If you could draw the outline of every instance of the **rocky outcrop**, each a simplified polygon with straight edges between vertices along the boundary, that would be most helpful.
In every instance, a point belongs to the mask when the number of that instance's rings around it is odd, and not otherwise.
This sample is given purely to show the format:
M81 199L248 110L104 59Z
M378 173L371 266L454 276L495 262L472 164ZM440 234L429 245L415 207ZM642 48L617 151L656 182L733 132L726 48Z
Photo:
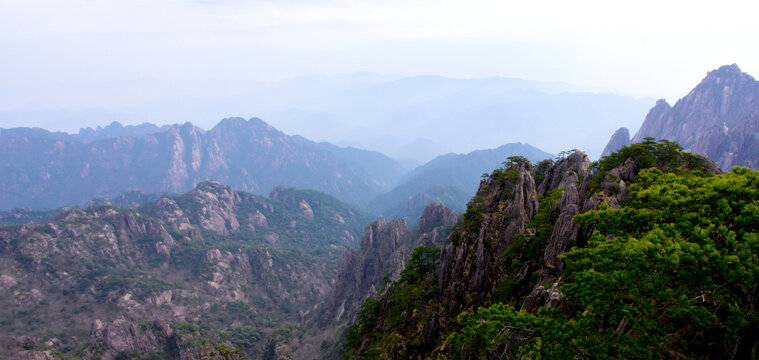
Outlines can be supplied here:
M492 294L503 273L500 267L502 260L498 255L507 249L515 241L514 236L523 231L538 208L538 202L535 184L529 163L524 163L501 172L497 172L484 181L464 219L465 224L470 222L456 238L448 240L441 253L438 280L440 291L448 297L447 311L451 314L457 313L462 306L460 294L464 293L469 295L468 303L485 303Z
M227 234L231 232L235 232L239 230L240 225L237 219L237 208L240 202L240 196L228 186L215 181L206 181L198 184L194 190L184 195L181 200L192 203L191 210L192 222L204 230L211 231L221 234Z
M462 221L458 223L443 247L436 276L437 282L395 282L379 298L371 325L362 324L357 331L362 337L352 340L347 358L361 358L368 349L383 348L389 358L474 358L478 354L446 347L444 338L460 327L456 317L464 311L473 312L498 302L533 313L544 307L559 308L567 317L577 312L576 306L562 296L560 287L564 266L560 256L572 247L584 247L594 229L574 223L576 215L604 206L619 208L630 196L630 187L637 179L642 168L654 166L665 172L691 170L719 173L719 168L705 157L681 152L665 143L652 143L639 148L635 156L624 158L612 156L605 164L593 167L584 152L576 151L557 161L545 160L533 169L524 159L508 159L509 167L497 169L483 179L477 194L471 201ZM409 288L424 294L421 300L408 296ZM498 348L494 353L507 354L507 348ZM540 184L536 184L533 175L540 179Z
M494 149L480 150L473 151L467 154L448 154L439 156L425 164L418 167L403 177L403 181L391 191L376 197L367 207L373 212L394 218L401 218L406 217L409 224L414 225L425 207L432 203L441 203L456 211L462 212L466 210L466 205L470 198L476 193L482 174L490 171L499 166L508 156L523 156L535 163L556 156L540 150L528 144L516 143L509 143Z
M397 281L410 258L412 250L419 246L440 247L451 230L451 226L459 221L459 215L443 205L433 204L426 207L417 228L409 229L404 219L395 219L388 222L382 217L366 226L359 250L344 249L341 255L338 272L325 304L318 309L319 316L315 319L314 324L321 332L326 328L335 329L355 321L360 304L369 296L374 296L388 285L387 280ZM300 352L305 355L317 349L304 349Z
M561 198L554 211L558 216L555 221L553 231L547 243L544 258L547 263L556 268L560 273L563 268L563 264L557 256L566 251L568 244L577 240L579 228L574 221L574 216L580 213L587 194L582 193L580 188L583 180L587 177L591 163L587 156L579 150L573 153L566 158L559 161L548 173L538 190L541 195L545 196L552 191L561 191Z
M629 131L626 127L622 127L614 132L614 133L605 147L602 152L601 157L604 157L618 150L624 146L630 145L631 141Z
M422 233L428 232L439 226L443 226L455 224L459 219L459 214L447 207L441 204L431 204L426 207L423 212L416 230Z
M320 321L322 324L335 323L343 323L354 319L357 307L366 296L374 294L385 285L383 279L384 275L397 281L410 256L411 252L419 240L408 227L404 219L395 219L388 222L381 216L377 221L373 222L366 226L359 251L348 249L344 250L341 256L338 274L327 304L322 313Z
M640 129L632 140L633 144L641 142L647 137L672 140L679 143L688 151L695 153L702 153L712 159L723 169L729 169L737 165L756 169L759 165L756 160L759 153L759 127L757 120L759 113L759 83L751 76L741 71L736 64L723 66L711 72L691 91L684 97L676 102L672 107L663 100L659 100L655 107L651 109Z
M116 358L121 352L136 351L144 353L148 353L166 346L174 333L170 326L166 323L161 321L143 322L139 324L129 320L122 316L110 322L106 323L96 319L92 323L90 331L89 341L92 346L90 350L90 357Z
M272 334L279 328L296 329L313 316L314 309L326 299L334 278L340 249L355 243L370 216L354 207L320 193L281 188L277 199L269 199L235 191L220 182L202 182L191 192L176 196L164 196L135 210L113 208L106 205L62 211L51 222L0 227L0 318L8 319L1 327L0 344L6 344L13 338L37 339L32 347L24 345L0 346L0 358L45 358L45 351L31 351L43 345L68 355L75 349L84 359L134 357L156 352L172 358L193 359L214 350L201 347L211 339L219 344L235 338L228 348L241 347L248 358L260 358L269 341L281 348L295 339ZM402 254L381 259L391 264L402 261ZM376 234L393 233L393 227L385 226ZM402 269L402 264L391 265Z

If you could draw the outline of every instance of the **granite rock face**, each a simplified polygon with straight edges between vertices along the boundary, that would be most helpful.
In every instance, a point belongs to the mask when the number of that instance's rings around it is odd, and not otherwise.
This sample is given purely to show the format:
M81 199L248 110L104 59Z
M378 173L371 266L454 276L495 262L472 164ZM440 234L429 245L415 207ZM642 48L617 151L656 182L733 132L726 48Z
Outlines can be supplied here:
M623 127L614 132L614 133L602 152L601 157L606 156L618 150L624 146L630 145L631 141L629 131L627 128Z
M546 262L561 271L564 265L557 256L566 251L569 243L577 240L579 228L573 217L581 212L586 195L581 189L582 180L588 175L591 163L587 156L579 150L573 153L566 158L559 161L549 172L539 187L539 193L544 196L554 189L563 189L559 203L554 205L556 208L555 212L559 214L555 222L553 231L548 241L544 255Z
M695 153L702 153L712 159L723 169L729 169L734 166L742 166L755 169L759 168L759 105L759 83L750 75L741 71L736 64L724 66L709 72L702 82L672 106L660 99L647 115L643 124L632 140L633 144L641 142L647 137L671 140L679 143L688 151Z
M413 229L409 229L404 218L387 221L382 217L366 226L359 250L345 249L341 256L339 271L324 312L320 320L321 324L336 323L345 323L347 316L349 322L355 319L357 306L368 296L374 294L385 285L382 277L386 276L394 281L399 279L402 271L410 259L412 250L419 246L440 247L450 231L450 226L459 221L459 215L443 205L432 204L425 209L418 226Z
M316 312L321 314L313 322L314 329L308 335L317 336L326 329L334 329L352 323L356 320L360 306L367 297L376 295L379 290L383 290L389 284L384 281L388 278L393 282L399 279L411 256L413 249L420 246L439 248L443 243L450 232L452 227L459 219L459 215L443 205L433 204L426 207L417 227L409 229L404 218L387 221L382 217L366 226L359 250L345 249L341 255L339 269L333 285L325 302ZM314 352L322 351L323 357L328 358L335 354L328 354L322 349L305 348L295 355L311 358Z
M446 310L450 313L456 313L462 306L460 293L470 294L471 302L486 302L492 295L498 282L502 277L502 271L499 266L502 261L498 256L516 241L514 236L523 231L538 208L538 199L535 183L529 163L525 163L507 171L508 175L491 177L483 182L472 206L482 206L484 214L477 214L479 226L463 230L467 232L466 240L456 241L448 240L443 248L440 259L440 269L438 273L438 286L449 300Z

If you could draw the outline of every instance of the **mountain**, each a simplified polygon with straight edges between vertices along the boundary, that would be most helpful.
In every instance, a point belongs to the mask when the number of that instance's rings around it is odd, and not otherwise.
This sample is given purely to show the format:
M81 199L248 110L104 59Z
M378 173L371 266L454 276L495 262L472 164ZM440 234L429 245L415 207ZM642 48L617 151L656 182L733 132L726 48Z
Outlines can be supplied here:
M602 152L601 157L607 156L617 151L625 146L629 146L631 141L629 131L627 128L623 127L614 132L608 143Z
M365 205L371 198L388 190L406 171L390 159L378 153L312 142L299 136L288 136L258 119L227 118L208 131L203 131L189 123L173 126L164 131L145 135L139 138L128 136L94 140L105 133L137 133L156 130L150 126L124 128L114 125L85 136L92 142L84 142L72 137L37 129L12 129L0 131L0 168L4 175L0 181L0 209L23 207L45 209L82 204L95 197L112 197L127 191L140 191L144 193L181 192L190 189L199 182L212 179L221 181L241 190L262 194L279 185L320 190L355 204Z
M665 140L626 146L594 165L585 154L577 150L559 161L547 160L534 166L522 159L513 159L486 176L460 222L455 225L439 255L412 257L406 270L416 274L391 283L382 293L363 303L357 320L346 337L344 359L373 358L603 358L693 357L726 358L725 353L740 354L731 358L749 359L757 341L754 299L758 298L759 271L734 269L752 269L759 264L751 254L756 238L751 202L758 197L751 185L759 175L744 168L725 175L709 158L684 152L677 144ZM735 280L735 287L724 291L723 275Z
M94 128L89 127L80 129L78 134L73 135L76 139L85 142L91 142L97 140L128 136L131 137L139 138L145 135L157 133L165 131L169 129L169 125L158 126L150 123L145 123L137 125L130 125L124 126L120 123L115 121L104 127L98 126Z
M631 141L635 143L642 142L647 137L666 139L680 143L686 150L696 153L702 153L715 160L720 167L727 169L737 166L759 169L759 91L759 83L750 75L741 71L737 64L723 66L707 73L706 77L692 90L672 106L662 99L650 110L643 124Z
M430 203L441 203L456 211L463 212L466 208L466 204L475 193L481 178L481 174L488 172L502 163L510 156L523 156L534 162L540 161L555 156L527 144L513 143L503 145L495 149L481 150L474 151L467 154L448 154L440 156L415 169L403 177L399 185L389 192L378 196L370 202L368 208L375 213L382 214L390 218L406 218L410 225L415 225L423 209Z
M0 358L53 358L54 354L70 358L163 358L188 359L209 356L215 345L224 344L231 348L240 347L248 358L260 358L271 352L290 352L297 348L302 320L326 299L337 272L341 249L357 246L364 226L372 217L356 208L317 191L277 188L266 198L234 190L218 182L201 182L193 191L175 196L164 196L136 210L114 208L106 205L63 211L50 222L0 227L0 334Z
M97 140L121 137L141 137L145 135L157 133L168 130L171 126L165 125L160 127L156 125L148 123L144 123L139 125L130 125L124 126L120 123L115 121L105 127L99 126L93 128L89 127L80 129L78 133L74 134L70 134L65 132L52 132L39 128L27 128L23 127L6 129L0 128L0 137L21 137L40 138L52 140L85 142L88 143Z
M315 316L309 320L310 329L306 331L302 344L312 346L304 346L293 354L296 358L313 359L318 352L321 358L334 358L342 352L341 339L345 334L345 328L354 322L361 304L367 297L375 295L390 282L400 279L403 271L409 261L420 246L430 252L438 252L444 241L460 217L457 213L441 205L432 204L425 208L418 226L410 230L404 219L395 219L387 221L382 217L366 226L360 248L356 250L348 248L344 249L341 255L337 275L327 298L314 312Z
M190 122L204 129L212 128L217 120L235 114L254 114L288 134L298 134L310 139L379 151L395 159L411 159L418 165L448 152L465 153L474 149L493 148L509 142L526 142L552 153L574 148L585 148L592 158L599 154L608 135L621 126L637 130L655 99L638 99L621 95L583 92L573 85L500 77L461 79L430 75L403 77L361 73L323 76L302 76L281 81L263 83L241 78L204 80L183 83L165 82L153 79L128 79L84 86L64 83L46 86L9 88L0 99L0 124L7 127L33 124L48 129L73 131L67 124L92 127L117 121L122 124Z

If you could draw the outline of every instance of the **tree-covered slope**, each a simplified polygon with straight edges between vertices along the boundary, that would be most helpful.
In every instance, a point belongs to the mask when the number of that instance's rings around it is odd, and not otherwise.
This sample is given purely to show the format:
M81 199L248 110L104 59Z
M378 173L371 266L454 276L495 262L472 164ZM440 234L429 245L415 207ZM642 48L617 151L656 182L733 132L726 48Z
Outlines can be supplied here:
M604 207L579 215L576 221L596 228L586 248L575 248L561 256L566 265L559 286L563 302L572 304L574 311L566 316L556 309L546 308L532 314L501 303L470 313L461 313L458 319L463 328L448 338L450 345L479 354L504 354L509 357L572 358L581 357L604 358L711 358L752 359L758 355L756 347L759 319L756 314L759 289L759 173L736 167L732 173L716 176L699 172L665 173L655 168L642 171L638 182L632 185L630 198L622 209Z
M759 174L741 167L726 175L708 159L683 152L676 143L647 141L627 147L593 165L579 151L555 163L544 161L533 168L525 159L513 158L508 166L490 174L470 203L463 220L455 227L439 257L413 257L406 271L415 273L394 283L377 298L366 301L346 342L345 358L471 359L476 358L721 358L755 359L757 335L756 299L759 286L759 212Z

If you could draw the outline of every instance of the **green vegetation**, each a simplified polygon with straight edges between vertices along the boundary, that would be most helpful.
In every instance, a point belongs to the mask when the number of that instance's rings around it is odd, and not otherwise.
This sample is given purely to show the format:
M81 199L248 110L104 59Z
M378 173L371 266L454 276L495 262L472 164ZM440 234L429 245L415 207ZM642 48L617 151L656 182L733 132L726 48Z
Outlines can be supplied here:
M601 183L606 178L606 174L611 170L624 164L629 159L635 163L637 169L643 169L652 167L656 167L666 172L676 172L682 170L704 170L704 164L701 159L694 155L683 151L682 147L677 143L663 139L656 142L654 138L647 137L643 143L637 143L623 147L617 151L599 160L597 165L599 172L591 182L591 188L600 189Z
M407 266L402 272L400 280L394 283L383 296L382 301L371 297L367 298L362 305L357 323L349 331L346 337L344 359L378 359L386 352L387 348L401 346L400 338L388 330L417 323L421 320L428 318L429 314L412 313L413 309L419 308L426 298L436 290L437 280L436 276L439 263L440 250L427 248L422 246L415 249ZM424 343L423 334L419 331L412 340L401 345L411 351L418 350L430 345ZM386 322L379 323L382 317L387 318ZM384 301L387 305L383 306Z
M520 173L518 167L523 166L531 167L529 160L520 156L512 156L507 158L503 163L504 167L495 169L491 174L483 174L483 179L487 183L482 186L478 192L467 204L467 209L461 222L454 227L452 237L454 244L458 244L469 235L476 235L484 219L484 214L498 210L499 212L505 204L512 199L515 185L520 180ZM493 193L489 188L500 189L500 191ZM493 195L498 195L499 199L492 199Z
M586 249L575 248L561 256L566 265L560 288L567 303L576 304L577 312L564 314L557 309L542 309L536 314L529 314L502 303L459 315L458 319L463 328L447 337L447 345L455 349L465 349L475 354L501 354L510 358L721 358L730 357L743 359L756 358L759 288L759 172L736 167L731 174L711 176L696 172L665 173L655 168L639 172L639 182L633 185L629 205L622 209L602 209L577 216L577 222L597 228ZM633 152L643 164L661 164L675 166L671 158L678 148L668 142L653 143L649 141L638 147L628 147L623 153ZM614 155L601 160L601 171L622 162L622 155Z
M0 357L5 358L23 350L55 351L62 358L83 358L87 353L105 358L142 359L178 358L181 353L203 354L214 359L229 355L259 358L268 351L280 349L302 335L302 314L311 311L336 273L341 249L358 245L365 225L374 218L355 207L315 191L279 189L276 197L270 199L239 192L239 207L227 209L215 202L228 187L208 182L198 188L217 197L192 192L177 196L165 196L161 203L146 204L137 210L118 209L102 206L72 211L49 224L3 226L0 231L6 240L0 268L5 282L14 283L11 290L0 293L0 317L5 335L0 346ZM135 325L137 331L118 335L125 341L163 347L154 351L118 351L91 342L90 329L96 318L107 328L123 315L124 320ZM37 340L27 349L17 346L12 338L27 335ZM169 325L176 331L167 339L166 326L179 313L189 321ZM232 228L229 218L219 224L219 216L237 216L239 229ZM227 233L204 230L207 224L226 226ZM233 354L235 347L243 350Z
M494 301L510 303L515 306L523 301L536 282L538 273L535 271L530 271L531 276L526 276L521 281L517 279L527 261L532 263L531 270L539 269L545 262L543 258L546 245L553 231L553 226L559 215L557 206L565 189L558 188L551 191L545 196L539 196L540 202L538 211L527 226L527 233L534 235L518 234L514 235L514 243L504 252L500 256L503 260L503 269L506 276L497 287L493 297Z

